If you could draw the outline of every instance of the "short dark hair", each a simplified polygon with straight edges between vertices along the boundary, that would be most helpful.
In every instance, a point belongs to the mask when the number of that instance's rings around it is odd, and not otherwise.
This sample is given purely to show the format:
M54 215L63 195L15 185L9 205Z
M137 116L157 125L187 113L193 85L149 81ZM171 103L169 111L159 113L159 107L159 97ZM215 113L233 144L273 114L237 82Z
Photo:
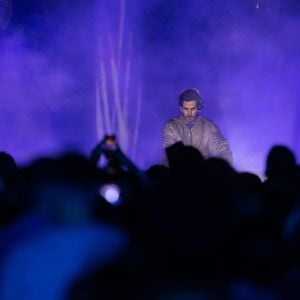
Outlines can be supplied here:
M182 106L184 101L197 101L198 110L203 108L203 100L198 90L194 88L188 88L190 89L186 89L180 94L179 99L179 106L183 107Z

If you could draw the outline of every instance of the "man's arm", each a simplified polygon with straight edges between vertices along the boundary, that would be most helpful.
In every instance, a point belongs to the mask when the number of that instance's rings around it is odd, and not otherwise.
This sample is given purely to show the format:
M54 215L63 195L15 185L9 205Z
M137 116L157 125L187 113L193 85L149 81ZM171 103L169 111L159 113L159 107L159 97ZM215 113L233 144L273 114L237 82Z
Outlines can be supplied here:
M216 125L212 123L210 125L209 146L210 155L212 156L221 158L225 160L232 165L233 161L232 153L228 143Z
M166 154L165 149L172 145L176 143L177 141L175 138L175 132L170 122L169 122L164 126L163 133L163 148L164 150L162 160L162 164L168 167L169 167L168 159Z
M178 141L175 138L175 132L173 128L171 123L167 123L164 127L163 132L163 145L164 149L165 149L170 146L176 143Z

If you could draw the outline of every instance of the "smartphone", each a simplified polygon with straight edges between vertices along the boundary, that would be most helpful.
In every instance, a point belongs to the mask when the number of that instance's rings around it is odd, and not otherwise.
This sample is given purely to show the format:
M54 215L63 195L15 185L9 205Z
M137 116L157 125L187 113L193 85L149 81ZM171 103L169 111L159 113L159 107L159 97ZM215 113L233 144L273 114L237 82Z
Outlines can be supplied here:
M121 192L119 187L115 184L111 183L107 183L100 187L99 192L102 197L110 204L115 206L120 204L121 202Z

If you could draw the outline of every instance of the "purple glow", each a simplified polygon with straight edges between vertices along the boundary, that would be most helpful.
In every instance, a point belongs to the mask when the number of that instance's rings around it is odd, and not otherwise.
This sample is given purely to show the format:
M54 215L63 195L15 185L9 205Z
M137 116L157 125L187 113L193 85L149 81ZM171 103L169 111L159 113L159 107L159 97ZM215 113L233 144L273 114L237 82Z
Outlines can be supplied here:
M0 97L1 101L0 116L0 122L1 150L10 152L21 164L40 155L47 155L72 149L88 151L93 145L96 134L95 125L95 118L91 119L95 109L93 96L95 72L95 52L92 47L95 43L94 17L90 21L91 8L86 5L78 11L79 7L74 4L71 9L62 4L55 7L46 4L38 14L34 11L33 15L27 15L29 26L22 18L19 25L12 23L7 30L1 33L0 48ZM24 3L23 9L31 5ZM14 13L21 14L21 10ZM47 13L43 10L48 8Z
M300 12L299 7L292 10L286 5L294 1L259 1L259 8L256 1L215 1L153 0L149 1L127 0L118 1L96 0L87 6L86 1L78 1L61 4L48 1L36 24L45 30L42 41L34 38L34 32L23 30L20 26L4 33L0 41L0 123L1 149L12 153L19 162L25 162L34 157L72 149L83 150L86 154L105 133L115 132L122 147L140 166L147 167L151 164L159 163L162 155L162 129L165 121L179 113L177 101L178 95L185 87L197 87L205 99L204 115L214 120L219 126L232 147L236 168L262 173L264 169L264 159L271 146L278 143L288 145L298 156L300 143L297 133L300 125L300 109L298 104L300 72Z
M189 6L178 0L176 6L169 1L155 1L146 8L146 24L153 27L147 30L149 41L145 41L144 56L150 68L144 70L147 97L153 101L147 112L152 123L147 131L148 140L144 141L147 148L151 147L151 141L157 141L160 137L163 122L178 112L177 99L179 92L186 87L196 87L200 89L205 101L204 114L216 122L230 142L234 155L235 165L238 169L255 171L261 174L264 170L264 159L271 146L278 143L288 145L299 155L299 142L297 132L300 125L298 100L300 87L299 83L300 75L299 9L298 16L291 16L278 6L276 1L260 1L262 9L258 10L250 2L242 4L235 0L230 3L205 1L189 1ZM161 21L168 20L168 24ZM158 145L155 152L159 152Z
M116 205L120 204L121 201L120 196L120 190L118 186L114 184L109 184L102 186L100 189L100 194L106 201L112 205Z

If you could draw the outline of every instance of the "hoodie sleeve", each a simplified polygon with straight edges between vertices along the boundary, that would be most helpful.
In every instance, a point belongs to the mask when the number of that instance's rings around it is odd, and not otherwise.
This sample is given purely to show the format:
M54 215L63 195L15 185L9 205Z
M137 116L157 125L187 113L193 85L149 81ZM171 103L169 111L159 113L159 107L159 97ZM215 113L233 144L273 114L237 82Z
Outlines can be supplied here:
M173 127L172 122L168 122L164 127L163 132L163 145L164 149L172 145L177 142L176 137L175 139L176 135L174 128L174 125Z
M210 156L218 157L223 159L227 161L228 163L232 164L233 162L232 152L228 143L218 128L215 124L211 122L208 127L209 133L209 139L208 144L209 148Z

